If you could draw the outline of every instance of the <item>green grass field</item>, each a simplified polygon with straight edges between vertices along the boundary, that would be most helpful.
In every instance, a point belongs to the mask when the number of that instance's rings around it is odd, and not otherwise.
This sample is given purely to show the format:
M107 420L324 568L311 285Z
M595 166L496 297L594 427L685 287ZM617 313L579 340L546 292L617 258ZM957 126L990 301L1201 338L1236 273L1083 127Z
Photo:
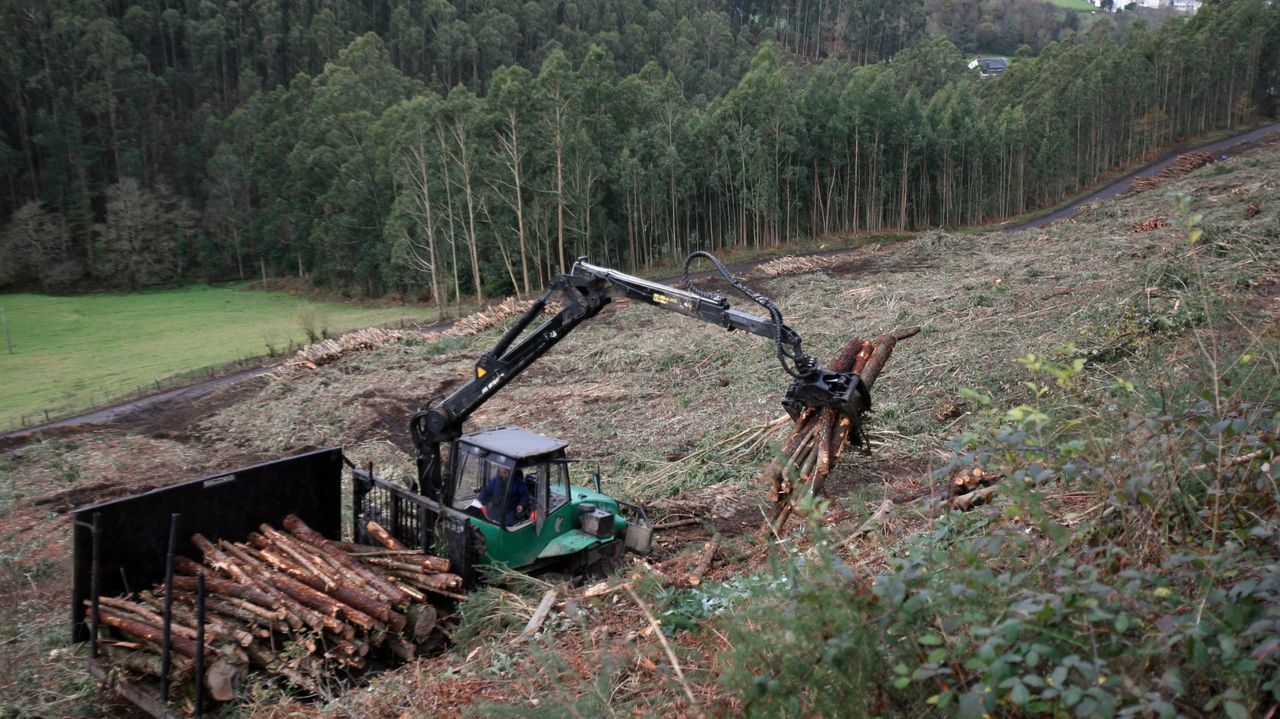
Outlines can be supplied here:
M269 353L269 346L279 353L308 340L303 324L331 334L365 326L434 319L436 311L410 307L378 308L311 301L282 293L243 290L237 287L198 287L142 293L62 297L28 294L0 295L14 350L9 355L0 335L0 431L45 417L46 409L51 416L65 415L137 392L139 386L155 386L179 374Z
M1053 4L1065 8L1088 12L1097 10L1098 9L1086 0L1048 0Z

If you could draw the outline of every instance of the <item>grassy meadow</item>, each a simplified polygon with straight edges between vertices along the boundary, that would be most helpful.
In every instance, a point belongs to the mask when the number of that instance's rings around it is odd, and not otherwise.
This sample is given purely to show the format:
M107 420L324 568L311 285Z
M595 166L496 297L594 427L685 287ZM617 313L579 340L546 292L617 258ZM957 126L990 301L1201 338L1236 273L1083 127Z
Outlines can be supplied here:
M136 392L140 386L161 384L178 374L233 362L239 359L285 351L308 341L307 331L335 333L363 326L434 319L434 310L410 307L381 308L320 302L274 292L247 291L238 287L193 286L188 288L140 293L58 297L32 294L0 294L14 353L0 343L0 430L43 419L46 409L51 416L64 415Z
M1098 9L1086 0L1050 0L1051 3L1057 6L1065 8L1088 12L1096 11Z

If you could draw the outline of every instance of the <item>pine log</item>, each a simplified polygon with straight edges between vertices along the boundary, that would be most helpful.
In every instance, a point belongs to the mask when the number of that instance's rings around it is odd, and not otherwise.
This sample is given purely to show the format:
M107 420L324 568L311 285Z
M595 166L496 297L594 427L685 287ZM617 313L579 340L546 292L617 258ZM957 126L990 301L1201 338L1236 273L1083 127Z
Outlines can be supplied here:
M278 592L268 583L263 583L247 572L229 556L211 543L208 539L198 533L192 536L192 540L202 552L210 566L223 572L240 584L250 587L274 599L286 612L285 619L295 630L299 630L305 625L319 631L323 628L323 621L316 614L303 611L304 609Z
M426 640L436 625L438 618L438 612L432 605L419 603L410 606L406 612L411 637L415 644L420 644Z
M161 676L161 665L160 648L146 643L135 643L133 648L119 646L109 642L101 642L100 647L113 662L143 674L156 677ZM171 656L170 679L183 680L191 678L194 665L188 658L180 656Z
M316 611L300 602L289 594L280 590L277 585L276 580L280 575L272 571L269 567L247 553L244 549L223 540L222 547L230 555L241 562L241 571L246 571L248 576L252 578L254 585L260 587L270 587L269 593L280 597L286 609L316 631L328 630L339 634L343 633L343 625L335 618ZM352 632L351 627L346 627L346 632Z
M215 576L206 576L206 588L210 594L216 594L225 595L243 600L270 611L269 616L276 619L284 619L284 613L281 609L282 603L278 597L273 597L246 585ZM174 576L174 588L190 592L196 591L197 582L195 576Z
M261 615L255 611L237 603L246 601L239 598L214 595L206 598L208 610L240 623L245 626L257 627L264 631L285 634L289 633L293 630L284 620ZM249 604L256 609L262 609L255 605Z
M276 570L269 575L276 589L305 607L312 609L322 615L325 629L348 639L354 636L354 630L340 620L342 616L348 618L363 628L368 629L372 624L372 618L347 606L323 593L315 590ZM263 561L279 560L279 557L260 550L251 550L259 552ZM249 549L245 547L236 547L248 556L252 556Z
M194 597L186 593L175 592L175 601L171 603L172 617L175 621L173 627L183 626L192 628L189 638L196 639L196 629L198 622L194 612ZM253 636L237 627L224 625L206 617L205 628L208 639L236 643L242 646L246 646L253 641ZM149 605L162 611L163 605L162 595L158 597L150 592L142 592L138 596Z
M340 578L331 575L328 565L320 559L315 561L297 546L299 544L286 535L264 523L260 527L262 534L250 533L248 542L261 549L260 542L268 547L274 546L289 556L299 565L317 578L322 580L326 586L322 591L327 591L327 587L337 587L340 583Z
M337 547L332 542L313 530L295 515L291 514L284 519L284 526L293 534L305 542L322 551L328 556L365 579L381 594L393 604L401 604L408 599L403 592L370 569Z
M396 657L405 662L413 661L416 656L416 648L413 644L398 636L391 636L383 643Z
M99 612L101 622L132 636L161 646L163 642L163 632L162 627L136 620L123 613L108 607L100 607ZM186 657L192 658L196 657L197 647L195 642L182 636L170 635L170 645L172 649ZM207 645L204 650L206 655L214 653Z
M234 665L222 659L214 661L206 670L204 683L209 692L209 696L216 701L225 702L234 699L242 678L242 672Z
M409 549L393 536L388 531L375 521L369 520L366 525L367 532L371 535L387 548L394 550L402 550Z
M319 577L301 567L276 566L291 577L316 590L324 593L345 605L351 607L381 623L385 623L398 632L404 628L404 616L394 611L390 603L371 593L363 591L359 587L336 583ZM258 535L255 543L266 557L265 547L278 546L285 548L285 544L278 541L278 537ZM301 552L300 548L295 547L294 552ZM364 627L367 629L384 627Z
M426 601L426 597L419 590L458 600L466 599L466 595L423 582L425 575L394 570L388 570L391 581L399 581L402 590L415 595L414 599L419 602Z
M720 538L716 536L706 543L699 556L699 560L694 569L688 576L686 580L689 585L695 587L700 584L703 576L710 566L714 558L720 547Z
M99 600L101 605L117 610L124 614L131 614L140 621L159 627L163 627L163 617L150 610L144 605L116 597L102 596ZM172 634L194 640L196 636L196 629L185 626L177 621L171 621L171 630Z
M421 565L417 563L406 562L399 558L381 557L367 557L360 560L368 564L429 578L437 578L429 580L433 585L442 588L455 588L461 586L461 576L442 572L436 570L424 571Z

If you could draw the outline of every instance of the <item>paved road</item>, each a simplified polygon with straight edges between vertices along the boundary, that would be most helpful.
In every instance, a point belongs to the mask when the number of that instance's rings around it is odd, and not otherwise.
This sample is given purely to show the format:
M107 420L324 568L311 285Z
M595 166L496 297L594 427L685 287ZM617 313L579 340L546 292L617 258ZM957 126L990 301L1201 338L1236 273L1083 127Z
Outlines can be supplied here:
M1128 189L1133 179L1156 175L1167 167L1180 155L1194 151L1204 151L1218 158L1222 156L1232 157L1234 148L1242 144L1252 142L1274 132L1280 131L1280 123L1274 123L1255 130L1218 141L1195 147L1186 147L1170 151L1154 162L1137 170L1073 203L1048 215L1026 222L1011 226L1000 228L1004 231L1009 232L1038 227L1072 215L1082 205L1117 196Z
M276 365L264 367L246 370L192 385L162 392L76 416L50 422L6 433L0 437L21 437L43 429L91 424L105 424L145 410L162 406L171 402L187 402L204 396L222 387L270 372ZM1218 156L1232 156L1234 147L1257 140L1270 133L1280 131L1280 123L1273 124L1215 142L1196 147L1178 149L1075 202L1053 213L1031 221L999 229L1010 231L1038 227L1073 214L1081 205L1116 196L1128 189L1130 183L1134 178L1155 175L1164 169L1178 156L1187 152L1199 150ZM840 248L807 254L824 255L843 254L860 248ZM703 271L690 274L691 279L700 279L712 276L711 272ZM446 321L421 329L428 330L441 329L452 323ZM735 265L729 268L736 273L744 268ZM679 281L679 278L671 278L668 283Z

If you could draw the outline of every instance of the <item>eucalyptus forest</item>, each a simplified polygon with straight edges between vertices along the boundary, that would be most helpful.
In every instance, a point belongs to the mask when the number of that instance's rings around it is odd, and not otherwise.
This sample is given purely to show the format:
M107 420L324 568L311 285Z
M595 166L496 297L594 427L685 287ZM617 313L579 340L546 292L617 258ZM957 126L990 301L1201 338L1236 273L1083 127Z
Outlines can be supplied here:
M803 237L989 223L1054 204L1116 170L1188 138L1247 125L1275 113L1280 76L1280 4L1256 0L1209 2L1196 16L1154 23L1075 14L1036 0L735 0L365 0L351 3L328 0L54 0L41 4L7 0L0 13L0 286L53 292L288 274L356 297L398 295L439 305L536 290L580 256L632 271L670 261L690 251L772 247ZM965 66L980 51L1011 55L1005 75L986 79Z

